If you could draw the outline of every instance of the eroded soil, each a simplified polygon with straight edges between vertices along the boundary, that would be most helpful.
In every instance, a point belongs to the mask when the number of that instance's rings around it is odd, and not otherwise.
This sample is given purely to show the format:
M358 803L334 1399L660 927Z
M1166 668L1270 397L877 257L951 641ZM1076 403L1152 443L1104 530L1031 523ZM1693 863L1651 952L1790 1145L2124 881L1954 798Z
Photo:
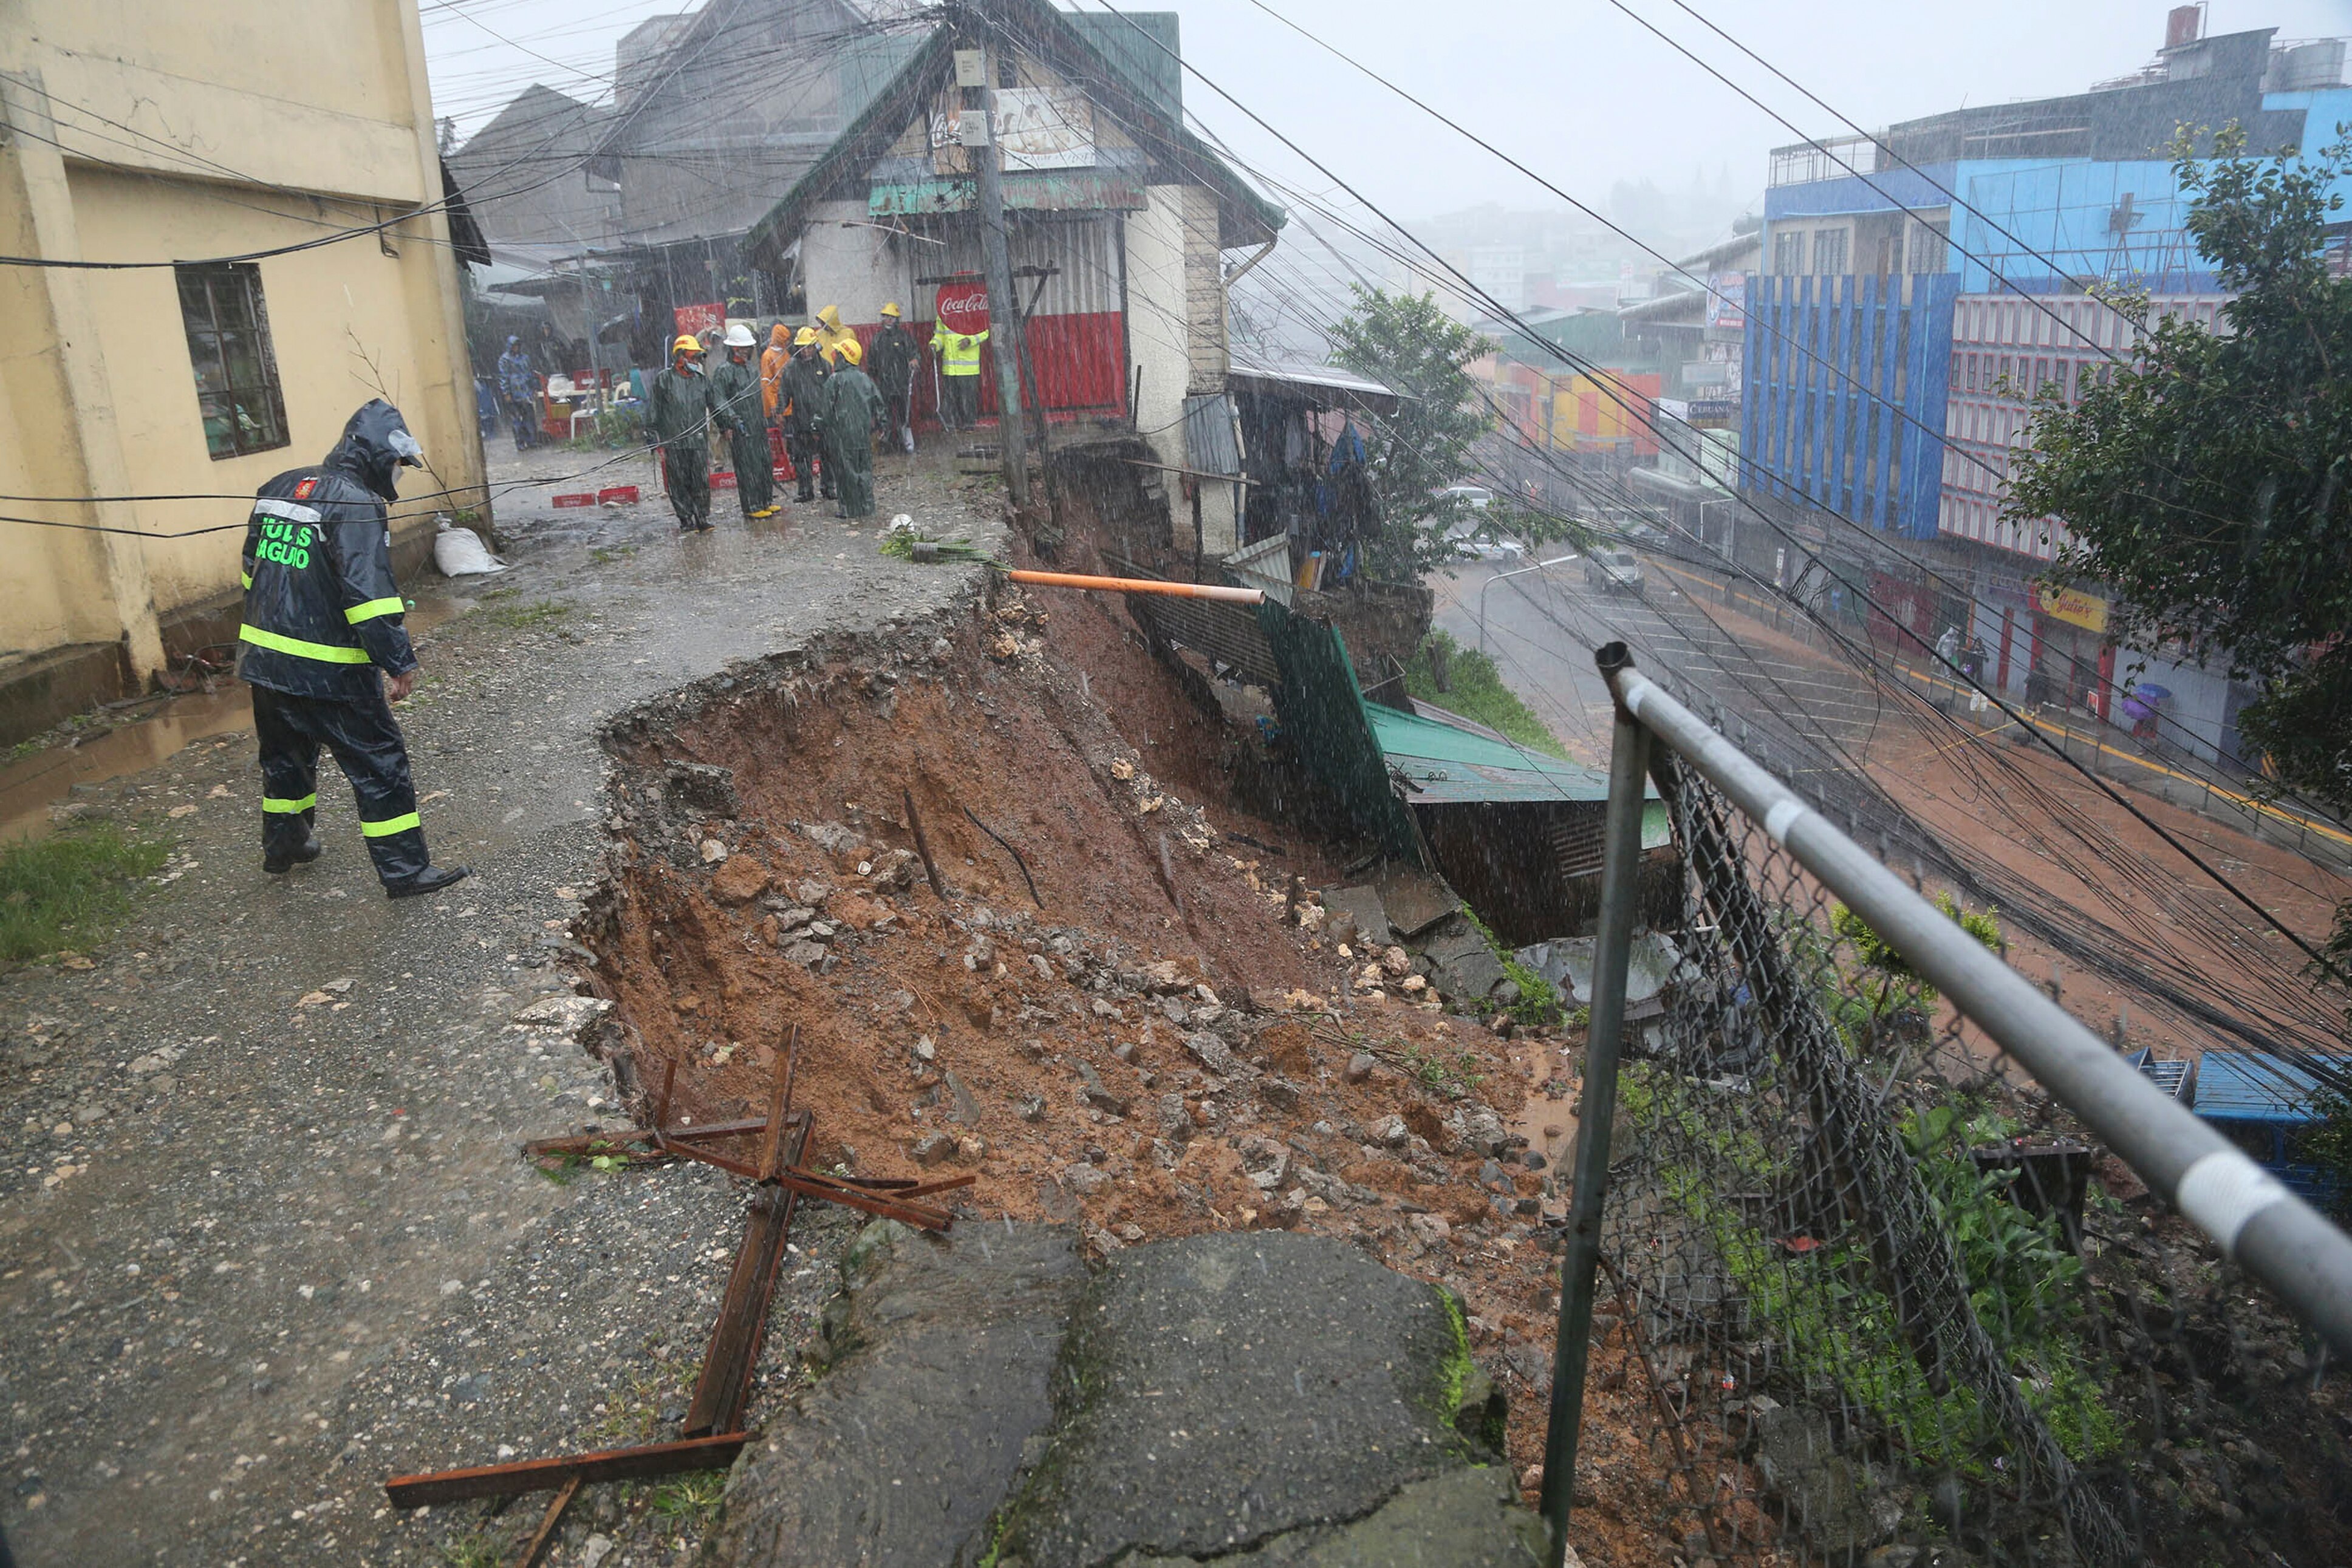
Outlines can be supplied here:
M1337 852L1297 830L1201 799L1217 783L1215 732L1116 617L1082 603L1005 596L976 628L915 636L713 703L682 722L623 739L614 882L590 920L602 987L621 1005L641 1087L677 1063L672 1117L757 1116L794 1024L801 1042L793 1100L814 1112L814 1159L873 1177L972 1174L960 1213L1076 1221L1096 1252L1198 1230L1291 1226L1349 1239L1389 1265L1457 1291L1480 1362L1511 1396L1510 1457L1531 1500L1539 1469L1557 1275L1555 1165L1566 1155L1573 1042L1544 1030L1507 1039L1476 1019L1442 1014L1402 964L1329 941L1314 904L1292 914L1291 877L1313 888L1339 881ZM1596 1355L1601 1411L1586 1481L1597 1561L1664 1563L1680 1542L1661 1521L1655 1462L1610 1410L1647 1392L1614 1338ZM949 894L933 893L916 851L908 795Z

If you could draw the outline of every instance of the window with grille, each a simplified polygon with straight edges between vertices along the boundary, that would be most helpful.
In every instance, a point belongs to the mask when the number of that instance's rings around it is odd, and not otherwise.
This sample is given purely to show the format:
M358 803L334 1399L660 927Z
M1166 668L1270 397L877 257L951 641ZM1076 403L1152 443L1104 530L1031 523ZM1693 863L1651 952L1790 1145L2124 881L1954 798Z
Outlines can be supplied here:
M179 296L207 448L215 460L288 445L283 399L269 339L258 267L250 264L225 263L175 267Z
M1830 229L1815 230L1813 236L1812 270L1816 275L1841 276L1846 273L1847 231L1843 228Z

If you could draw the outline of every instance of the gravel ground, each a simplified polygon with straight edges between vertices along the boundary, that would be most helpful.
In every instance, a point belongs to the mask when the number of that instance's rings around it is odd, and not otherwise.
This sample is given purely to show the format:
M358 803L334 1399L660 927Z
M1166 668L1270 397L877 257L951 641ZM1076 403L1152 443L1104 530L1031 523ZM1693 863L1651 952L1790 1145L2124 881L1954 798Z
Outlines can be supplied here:
M489 1520L483 1503L395 1516L382 1499L385 1476L656 1437L691 1380L742 1221L732 1183L705 1169L641 1169L551 1181L516 1157L520 1140L618 1118L604 1068L564 1038L510 1021L537 998L572 990L568 922L602 873L603 721L749 657L958 611L974 574L897 564L820 506L745 528L722 497L716 534L679 540L643 463L595 478L642 485L649 503L634 508L554 511L546 486L507 493L499 517L516 570L434 590L471 604L420 643L427 679L404 716L436 858L472 862L478 874L436 901L391 904L378 895L341 786L321 780L322 861L284 880L258 871L250 737L201 742L150 772L79 791L71 810L154 823L175 840L174 860L90 967L35 966L0 978L0 1126L16 1130L0 1189L0 1400L9 1469L0 1522L26 1563L481 1562L538 1521L530 1499ZM712 1490L672 1485L584 1493L550 1562L670 1563L698 1535ZM772 1380L835 1283L827 1258L851 1229L840 1217L804 1209L766 1362ZM988 494L884 462L880 516L908 510L930 531L979 524ZM562 453L493 456L501 479L585 465Z

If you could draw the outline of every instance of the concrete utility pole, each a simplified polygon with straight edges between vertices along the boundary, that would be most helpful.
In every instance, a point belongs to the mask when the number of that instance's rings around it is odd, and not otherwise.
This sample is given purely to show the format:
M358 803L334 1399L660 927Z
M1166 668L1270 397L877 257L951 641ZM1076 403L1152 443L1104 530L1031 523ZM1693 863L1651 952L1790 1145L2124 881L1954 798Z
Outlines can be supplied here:
M990 302L990 325L1000 409L1000 437L1008 489L1015 507L1025 509L1029 502L1021 391L1023 329L1012 281L1003 212L1000 156L996 141L996 52L982 47L982 143L968 149L974 159L982 230L984 280Z

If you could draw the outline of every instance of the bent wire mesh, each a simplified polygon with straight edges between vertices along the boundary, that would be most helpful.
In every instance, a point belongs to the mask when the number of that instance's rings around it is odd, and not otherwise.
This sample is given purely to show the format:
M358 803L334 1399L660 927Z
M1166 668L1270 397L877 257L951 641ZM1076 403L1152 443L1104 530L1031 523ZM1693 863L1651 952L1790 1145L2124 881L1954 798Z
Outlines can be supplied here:
M2352 1561L2352 1408L2319 1341L2146 1188L2072 1116L1714 787L1670 757L1661 767L1682 867L1682 900L1664 939L1679 957L1662 1015L1627 1026L1602 1238L1604 1269L1591 1354L1597 1376L1647 1384L1633 1437L1671 1477L1680 1561L1909 1565L2006 1563L2317 1564ZM2000 947L2000 914L1939 901L1969 937ZM1605 1436L1579 1457L1579 1474L1613 1462Z

